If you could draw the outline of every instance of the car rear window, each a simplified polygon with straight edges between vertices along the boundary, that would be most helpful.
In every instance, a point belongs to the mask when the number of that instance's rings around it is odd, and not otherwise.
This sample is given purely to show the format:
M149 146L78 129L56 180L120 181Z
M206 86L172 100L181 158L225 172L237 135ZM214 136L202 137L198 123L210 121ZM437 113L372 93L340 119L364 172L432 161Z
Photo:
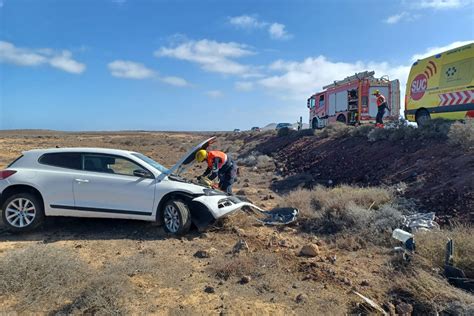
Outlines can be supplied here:
M81 157L81 153L49 153L41 156L39 160L39 163L53 166L58 167L73 169L82 169Z
M11 167L23 157L23 155L22 155L18 157L10 163L7 167L7 168Z

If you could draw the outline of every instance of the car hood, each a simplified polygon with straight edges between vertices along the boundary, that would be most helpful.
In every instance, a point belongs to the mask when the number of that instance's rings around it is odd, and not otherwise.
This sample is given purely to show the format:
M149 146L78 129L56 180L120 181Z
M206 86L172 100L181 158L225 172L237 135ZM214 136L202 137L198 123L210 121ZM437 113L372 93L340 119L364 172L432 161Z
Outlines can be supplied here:
M179 175L185 171L185 170L195 159L196 152L202 149L206 149L208 148L210 144L214 143L216 139L216 137L212 137L200 143L196 146L187 152L174 166L169 169L168 168L167 174L174 174Z

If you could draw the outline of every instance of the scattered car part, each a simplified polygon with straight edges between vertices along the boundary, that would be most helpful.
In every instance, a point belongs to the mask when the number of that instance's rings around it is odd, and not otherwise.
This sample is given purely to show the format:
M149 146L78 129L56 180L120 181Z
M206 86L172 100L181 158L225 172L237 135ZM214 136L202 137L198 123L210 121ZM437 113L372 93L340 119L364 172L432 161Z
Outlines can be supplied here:
M393 238L402 242L405 249L412 251L416 250L415 249L415 244L414 235L401 229L398 229L398 228L393 231L392 236Z
M415 232L419 230L424 230L439 229L439 224L435 222L436 215L433 211L429 213L418 213L411 215L405 216L403 222L403 226L407 228L412 232Z
M449 239L446 245L445 263L444 274L448 280L450 284L457 287L474 293L474 279L470 279L466 277L464 271L454 266L454 241L451 239Z

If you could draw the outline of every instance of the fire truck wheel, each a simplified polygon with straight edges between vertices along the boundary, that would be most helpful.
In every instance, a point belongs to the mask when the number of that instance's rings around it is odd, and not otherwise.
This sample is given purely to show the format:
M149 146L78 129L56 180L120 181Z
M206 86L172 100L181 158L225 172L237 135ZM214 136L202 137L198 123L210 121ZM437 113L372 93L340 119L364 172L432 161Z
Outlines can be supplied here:
M318 120L315 116L315 118L313 118L312 123L312 129L320 129Z
M341 114L337 117L337 121L342 123L346 124L347 121L346 120L345 116L342 114Z

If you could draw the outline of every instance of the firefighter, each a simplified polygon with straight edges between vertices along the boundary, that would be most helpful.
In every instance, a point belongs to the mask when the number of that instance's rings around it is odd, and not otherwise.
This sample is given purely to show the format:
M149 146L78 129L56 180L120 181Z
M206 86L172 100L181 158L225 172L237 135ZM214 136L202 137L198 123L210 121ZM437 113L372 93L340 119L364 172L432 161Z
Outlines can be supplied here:
M374 90L372 94L376 97L376 102L378 111L376 117L376 122L375 126L378 127L383 128L384 126L383 121L383 117L387 108L390 112L390 110L388 107L385 97L386 96L381 95L379 90Z
M237 165L230 156L221 151L207 151L202 149L196 153L195 158L198 162L202 162L207 161L207 168L202 176L198 177L198 181L203 177L208 177L211 181L217 177L219 178L219 189L225 192L230 195L232 192L232 187L237 178Z

